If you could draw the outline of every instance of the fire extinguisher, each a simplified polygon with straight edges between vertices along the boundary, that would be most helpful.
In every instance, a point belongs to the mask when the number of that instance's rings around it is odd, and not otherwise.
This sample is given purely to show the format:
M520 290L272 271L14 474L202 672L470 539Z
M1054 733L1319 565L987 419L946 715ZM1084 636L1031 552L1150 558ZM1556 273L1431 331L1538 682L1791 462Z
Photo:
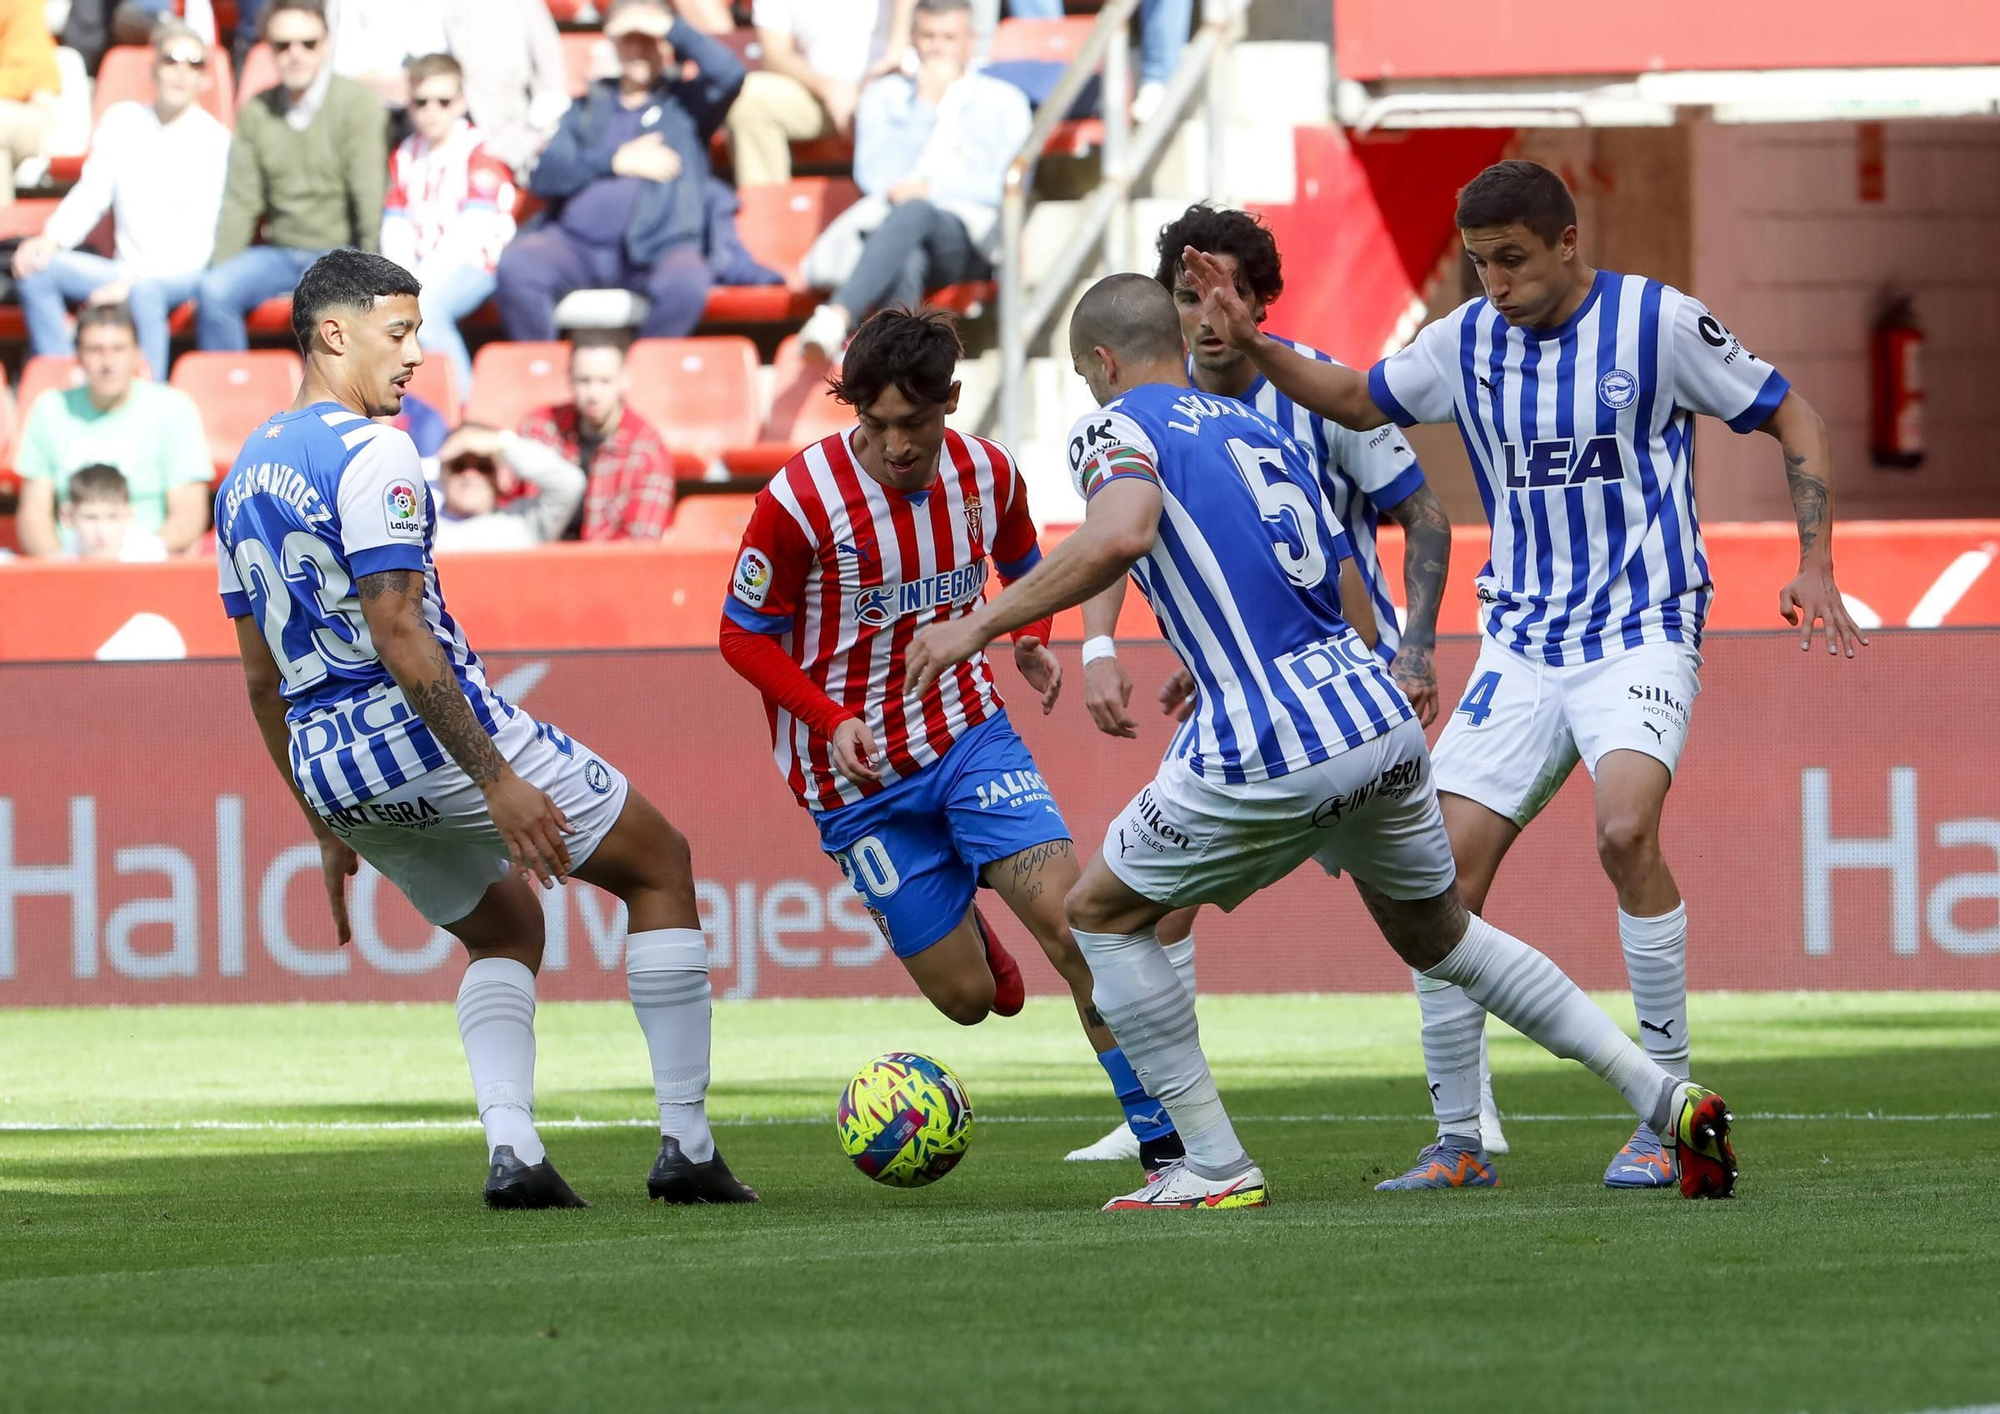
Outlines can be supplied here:
M1879 318L1871 335L1870 356L1872 390L1871 451L1874 464L1883 468L1914 469L1924 461L1922 351L1925 337L1908 297L1896 298Z

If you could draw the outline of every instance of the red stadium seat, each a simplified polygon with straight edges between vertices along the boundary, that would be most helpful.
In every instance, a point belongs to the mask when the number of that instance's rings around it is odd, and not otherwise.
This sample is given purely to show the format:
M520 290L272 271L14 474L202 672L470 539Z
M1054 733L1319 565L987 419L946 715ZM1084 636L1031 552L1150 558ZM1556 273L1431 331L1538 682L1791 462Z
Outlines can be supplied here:
M854 421L853 411L834 399L826 380L832 369L822 360L803 356L797 336L789 336L779 345L774 362L771 407L755 443L729 449L722 458L732 476L771 476L801 448L824 437L847 429Z
M32 236L40 234L46 222L60 203L57 198L20 198L0 210L0 239Z
M289 405L296 395L302 370L298 355L284 350L254 350L245 352L188 352L176 360L169 382L197 402L209 437L212 460L220 473L232 465L246 436L274 412Z
M1082 49L1097 21L1091 14L1051 19L1003 19L993 30L989 62L1026 61L1046 61L1068 66Z
M427 352L424 362L418 367L408 390L439 413L448 426L456 427L460 421L461 405L455 370L450 360L440 353Z
M235 108L238 112L258 93L277 85L279 80L274 57L267 44L259 42L247 50L242 71L238 77L235 98Z
M568 372L570 345L565 342L490 342L479 349L474 360L474 388L464 412L467 420L506 430L515 429L527 414L542 407L567 401L570 395Z
M24 425L30 409L36 398L51 390L61 391L80 386L83 380L80 364L74 356L56 355L39 355L27 359L16 393L16 409L20 425Z
M759 420L758 359L756 348L746 337L730 336L674 339L643 339L633 343L628 356L632 408L659 429L671 449L707 459L756 437Z
M682 498L662 543L671 548L682 550L734 550L740 542L755 503L754 495L697 494Z
M573 22L577 17L582 7L581 0L546 0L547 7L553 19L559 24Z
M107 49L98 72L93 107L93 126L116 101L135 101L149 105L154 101L155 87L152 76L153 50L148 45L120 45ZM233 127L235 104L230 60L226 46L211 46L208 63L209 85L198 102L226 126Z
M859 199L859 188L847 178L801 177L782 185L751 186L739 191L738 231L754 259L785 276L787 285L719 287L711 291L703 316L709 321L725 323L771 323L801 320L818 304L816 296L802 288L798 267L815 239L839 213Z
M609 42L599 31L573 31L560 35L570 96L574 99L580 98L587 92L601 60L599 55L610 56L616 55Z

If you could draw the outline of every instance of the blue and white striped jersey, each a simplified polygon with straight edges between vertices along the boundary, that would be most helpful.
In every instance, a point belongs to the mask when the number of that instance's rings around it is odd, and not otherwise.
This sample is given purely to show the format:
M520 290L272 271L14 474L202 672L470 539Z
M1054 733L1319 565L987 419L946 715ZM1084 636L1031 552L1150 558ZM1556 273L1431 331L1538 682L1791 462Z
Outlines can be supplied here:
M1301 407L1261 375L1241 397L1304 445L1317 461L1323 490L1352 547L1352 556L1368 594L1376 628L1376 650L1385 660L1392 660L1401 641L1400 621L1383 575L1377 547L1377 532L1383 513L1403 502L1424 484L1424 474L1405 436L1393 425L1359 433ZM1277 339L1282 344L1315 361L1337 363L1330 356L1297 341ZM1352 606L1344 606L1351 622Z
M1246 403L1185 387L1154 384L1132 390L1076 423L1069 442L1070 470L1085 501L1115 480L1140 476L1161 486L1163 504L1156 543L1131 571L1168 640L1199 685L1197 708L1168 751L1209 781L1235 783L1278 777L1355 748L1413 717L1410 705L1375 655L1339 614L1338 566L1350 546L1324 495L1311 457L1297 441Z
M490 688L478 657L446 611L431 554L434 514L419 458L409 436L329 401L275 415L250 435L216 497L215 520L219 545L219 586L226 614L254 618L279 668L288 711L293 778L311 804L323 813L357 804L447 762L447 756L378 658L354 587L362 576L390 570L420 570L426 577L425 613L481 726L498 738L510 726L525 735L534 724Z
M1561 326L1540 331L1512 327L1480 297L1423 329L1411 345L1373 366L1369 383L1376 406L1399 424L1455 421L1462 435L1492 529L1491 557L1478 580L1485 633L1516 652L1556 665L1589 661L1647 642L1698 643L1712 587L1693 499L1693 414L1715 415L1740 434L1762 426L1790 389L1783 375L1754 356L1694 298L1654 280L1599 270L1583 305Z

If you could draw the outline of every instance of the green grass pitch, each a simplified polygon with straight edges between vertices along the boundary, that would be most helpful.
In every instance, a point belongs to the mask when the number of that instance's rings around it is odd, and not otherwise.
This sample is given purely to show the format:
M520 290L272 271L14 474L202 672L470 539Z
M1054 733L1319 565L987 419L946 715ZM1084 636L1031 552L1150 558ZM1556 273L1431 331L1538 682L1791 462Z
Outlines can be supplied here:
M545 1003L540 1016L540 1112L554 1159L595 1210L495 1215L478 1203L484 1161L449 1007L385 1005L0 1013L0 1410L942 1410L1537 1410L1915 1411L2000 1400L2000 995L1697 997L1698 1073L1732 1100L1744 1175L1733 1203L1605 1192L1600 1171L1630 1126L1607 1089L1496 1027L1493 1053L1513 1146L1499 1191L1391 1196L1371 1192L1427 1139L1413 1001L1406 997L1205 997L1203 1031L1227 1100L1274 1187L1266 1212L1104 1215L1097 1205L1136 1180L1136 1166L1059 1163L1114 1118L1107 1087L1059 1002L960 1031L915 1001L719 1004L711 1110L731 1165L764 1193L759 1208L671 1210L645 1202L650 1088L638 1030L623 1006ZM967 1161L934 1188L902 1193L868 1184L840 1154L830 1119L839 1088L862 1060L899 1047L935 1053L964 1077L980 1118Z

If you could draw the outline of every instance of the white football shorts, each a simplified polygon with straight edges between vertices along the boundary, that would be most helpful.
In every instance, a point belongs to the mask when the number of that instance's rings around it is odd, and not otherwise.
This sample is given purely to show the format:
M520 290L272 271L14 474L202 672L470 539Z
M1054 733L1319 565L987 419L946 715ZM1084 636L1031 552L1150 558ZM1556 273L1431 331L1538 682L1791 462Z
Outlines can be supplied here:
M359 804L324 817L332 830L398 888L423 917L437 926L451 924L471 913L489 887L509 874L509 853L488 813L483 793L454 761ZM565 837L573 868L582 866L619 818L630 786L618 769L560 731L518 712L495 738L495 745L516 773L552 798L571 826Z
M1173 757L1163 762L1157 776L1112 820L1102 850L1114 874L1141 896L1166 906L1213 902L1228 911L1312 858L1331 876L1345 871L1393 898L1413 900L1442 895L1455 881L1454 861L1433 787L1431 765L1420 726L1408 720L1381 737L1318 764L1265 781L1226 785L1209 782Z
M1542 810L1580 759L1594 777L1601 757L1614 750L1633 750L1661 761L1672 775L1685 746L1692 704L1699 691L1700 653L1685 644L1649 643L1616 652L1594 662L1554 666L1531 660L1485 637L1466 691L1434 748L1438 791L1467 797L1524 828Z

